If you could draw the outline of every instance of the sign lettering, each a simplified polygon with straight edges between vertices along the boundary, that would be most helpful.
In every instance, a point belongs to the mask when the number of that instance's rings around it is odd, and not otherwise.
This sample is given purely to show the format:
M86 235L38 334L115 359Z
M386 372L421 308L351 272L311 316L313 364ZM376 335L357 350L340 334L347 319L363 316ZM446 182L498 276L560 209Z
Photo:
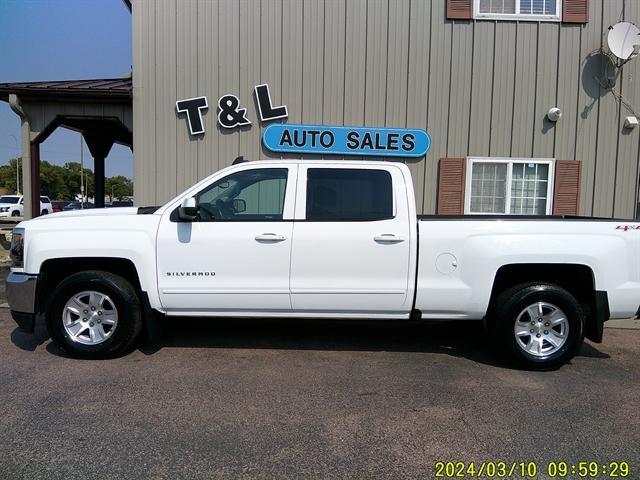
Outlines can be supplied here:
M204 133L204 126L202 116L202 112L208 108L207 97L205 96L176 101L176 110L180 113L186 113L188 127L191 135L195 135Z
M221 96L218 102L218 120L221 126L228 129L251 124L251 122L246 117L247 108L239 108L240 102L237 96L230 94Z
M286 105L274 107L272 103L269 88L267 84L262 84L255 87L254 90L256 97L259 115L262 122L278 119L287 118L288 116L287 106Z
M251 124L246 115L247 109L240 107L240 101L238 97L232 94L225 94L218 99L218 122L224 129L230 129ZM176 112L186 114L187 124L191 135L204 134L205 130L202 115L208 107L207 96L203 96L176 101ZM271 99L269 88L267 84L261 84L254 87L260 121L265 122L288 117L287 105L274 106Z
M347 155L355 155L362 156L367 155L401 157L419 157L425 155L430 147L431 141L426 131L419 129L380 128L336 126L327 126L275 124L268 126L263 135L263 143L267 149L276 152Z

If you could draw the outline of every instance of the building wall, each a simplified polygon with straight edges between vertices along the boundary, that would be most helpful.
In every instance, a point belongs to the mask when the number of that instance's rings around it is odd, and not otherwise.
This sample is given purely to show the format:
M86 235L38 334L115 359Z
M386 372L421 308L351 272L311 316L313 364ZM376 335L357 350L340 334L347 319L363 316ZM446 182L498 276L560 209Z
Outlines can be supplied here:
M426 129L432 137L432 146L425 158L407 161L413 174L419 211L432 214L436 208L438 160L442 157L481 156L540 157L582 161L581 215L633 217L638 197L639 130L623 130L624 117L630 115L617 97L594 78L601 76L600 56L594 54L606 43L607 27L621 20L640 21L640 2L628 0L591 0L588 25L539 22L481 21L446 20L446 0L171 0L139 0L133 3L134 119L135 193L137 204L160 204L193 183L232 162L239 154L250 160L275 156L261 146L262 126L258 121L252 87L268 82L274 103L288 105L290 123L414 127ZM238 95L253 125L227 133L217 125L216 100L225 93ZM184 118L176 115L175 100L207 95L210 109L204 116L206 134L190 138ZM640 105L640 58L623 66L614 89L631 105ZM557 125L547 121L544 114L555 105L564 112Z

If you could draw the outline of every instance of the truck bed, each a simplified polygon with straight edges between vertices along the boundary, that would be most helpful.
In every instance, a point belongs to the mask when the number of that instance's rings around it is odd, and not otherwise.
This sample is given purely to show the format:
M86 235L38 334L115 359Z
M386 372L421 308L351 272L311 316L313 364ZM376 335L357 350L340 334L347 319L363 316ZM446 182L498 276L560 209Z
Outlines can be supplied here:
M421 311L424 318L455 319L476 319L484 317L488 308L494 282L502 270L519 266L536 265L542 269L560 265L577 265L590 269L595 290L607 293L612 309L610 318L627 318L636 314L640 298L640 222L632 220L565 216L504 216L490 215L458 216L420 215L418 223L418 265L415 308Z

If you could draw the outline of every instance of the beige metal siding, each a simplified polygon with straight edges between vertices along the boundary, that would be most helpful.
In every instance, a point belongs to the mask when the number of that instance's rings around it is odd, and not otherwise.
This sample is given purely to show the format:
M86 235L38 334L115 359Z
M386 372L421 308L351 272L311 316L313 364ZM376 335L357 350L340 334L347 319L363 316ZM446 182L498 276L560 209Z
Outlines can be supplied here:
M491 122L489 154L495 156L511 156L511 134L514 109L513 104L515 85L514 81L516 60L513 50L516 40L517 25L513 22L506 22L501 24L495 29L493 88L491 92L492 97L491 110Z
M475 152L479 156L488 156L489 152L491 117L491 95L494 76L494 42L496 26L494 22L481 22L474 25L472 52L473 50L473 60L471 64L471 122L469 128L469 135L468 150ZM450 128L457 124L459 120L454 117L450 119ZM452 90L452 101L459 93ZM456 26L454 38L459 36ZM465 156L467 152L459 152Z
M451 92L470 92L472 84L472 75L469 75L469 67L473 61L474 30L471 22L461 22L455 25L457 33L452 40L451 71ZM447 156L454 157L460 157L466 155L470 138L471 124L469 120L471 113L471 95L453 95L449 104L449 116L453 121L447 131ZM486 129L490 128L487 123ZM477 129L475 124L473 130Z
M575 24L562 27L558 52L557 99L557 105L562 105L563 113L562 121L556 123L555 130L555 158L576 160L576 132L578 117L581 113L578 107L578 96L577 92L582 68L580 52L580 43L582 26Z
M528 22L517 24L515 52L516 59L513 106L513 117L511 147L511 156L518 157L530 157L532 153L534 121L537 43L538 24Z
M594 200L593 214L599 216L613 216L613 202L615 193L614 186L616 172L617 154L617 141L611 141L619 139L619 103L613 95L604 93L605 89L601 87L601 95L598 122L596 159L595 166L595 179L593 196ZM616 23L622 11L623 0L608 0L601 19L602 31L606 31L607 27ZM601 38L601 42L606 42L606 36Z
M606 43L607 26L623 19L633 21L640 18L640 3L620 0L591 0L588 25L535 22L445 20L446 0L398 0L140 0L133 3L134 61L134 136L136 201L141 204L162 203L197 180L231 163L237 155L253 158L280 157L265 150L260 143L264 126L258 121L253 86L267 82L274 102L288 105L290 123L414 127L427 129L434 143L426 158L407 161L413 175L419 211L432 214L436 208L438 158L456 156L488 156L549 157L582 161L581 214L633 216L638 192L639 130L623 130L624 117L631 114L614 95L596 82L587 57ZM206 135L189 137L184 117L176 115L175 100L205 94L209 100L209 109L204 116ZM253 125L226 132L217 125L217 99L226 92L238 95ZM637 80L640 76L640 59L626 64L614 87L633 105L640 101ZM545 112L557 105L564 114L555 125L545 119Z
M542 23L538 26L537 53L535 59L537 67L535 74L535 102L533 114L533 139L532 156L540 158L550 158L554 156L554 143L557 123L550 122L546 117L549 108L557 105L558 47L559 30L557 24L547 23Z
M632 211L628 206L630 198L640 199L638 192L640 186L639 165L631 160L639 158L639 144L637 132L634 130L620 135L619 139L615 172L613 215L617 217L627 217ZM620 84L620 91L630 105L635 106L640 105L640 62L633 61L625 65ZM624 13L624 20L637 23L640 18L640 2L626 2ZM620 111L621 112L618 129L622 132L625 117L634 114L623 106Z
M424 193L422 211L431 213L435 212L437 189L437 163L439 158L447 156L447 134L449 126L449 97L451 82L451 60L452 31L455 26L452 22L444 20L446 7L445 2L431 2L431 13L429 23L424 23L424 28L430 28L430 42L424 46L430 48L428 101L426 114L427 120L427 131L431 134L432 145L425 164L425 174L423 184ZM423 45L411 45L415 48L423 48ZM454 92L458 94L466 94L467 92ZM457 128L455 121L451 128ZM464 75L470 75L469 69Z
M590 54L596 49L600 48L603 33L601 29L601 23L603 3L593 0L590 4L590 22L585 28L581 27L580 68L580 83L573 87L578 89L578 99L576 153L575 158L583 160L582 171L581 194L581 211L590 214L593 210L594 201L593 192L595 173L599 107L599 86L590 80L594 72L589 69L590 64L588 60Z
M255 85L261 84L263 80L271 85L271 95L280 99L280 82L275 83L268 78L273 78L273 71L279 72L280 66L279 62L272 64L273 61L267 53L275 49L275 45L279 45L280 40L272 35L267 28L262 30L260 10L253 7L253 2L249 0L242 0L239 5L240 11L240 30L238 38L240 56L239 60L240 76L239 95L243 92L251 92ZM255 121L254 128L246 128L243 134L239 136L239 148L247 158L261 158L261 130ZM262 18L263 23L278 22L273 27L274 31L280 32L280 16L272 7L272 2L265 6ZM255 62L255 52L262 50L264 58L265 67L264 74L260 74L262 62ZM217 97L211 99L210 114L215 117ZM244 93L246 108L252 104L252 99Z
M406 124L425 129L427 124L427 112L429 84L430 49L426 47L431 43L430 36L431 30L424 27L430 24L431 6L428 2L420 2L412 1L410 5L407 97L407 111ZM419 211L423 210L425 194L425 161L412 161L406 162L411 172L413 181L417 207ZM426 192L431 197L432 192ZM418 49L417 46L426 46ZM430 181L427 185L433 185Z
M197 2L191 1L189 2L177 2L176 7L176 29L177 45L176 66L177 70L176 95L179 99L189 98L198 96L198 52L197 37L189 33L193 30L197 31ZM189 135L184 135L184 125L173 125L176 130L176 138L177 158L190 158L194 160L189 162L182 168L176 167L176 193L180 185L190 185L197 182L199 178L198 171L198 143L205 139L190 139Z
M211 0L198 0L197 9L198 30L200 39L197 51L198 60L197 67L197 95L204 95L203 89L211 89L211 93L207 92L209 105L207 113L203 117L205 131L212 134L197 139L198 148L197 157L197 170L199 180L220 169L218 152L219 136L217 132L217 124L216 107L218 87L218 33L216 28L218 16L218 2ZM178 123L178 128L182 127L181 135L185 135L186 131L183 118ZM159 198L156 202L160 202Z

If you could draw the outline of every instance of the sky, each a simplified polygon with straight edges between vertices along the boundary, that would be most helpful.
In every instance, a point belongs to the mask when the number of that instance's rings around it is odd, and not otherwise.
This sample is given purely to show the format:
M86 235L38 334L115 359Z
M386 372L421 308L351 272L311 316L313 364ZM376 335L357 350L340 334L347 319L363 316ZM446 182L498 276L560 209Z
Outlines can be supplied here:
M131 71L131 15L122 0L0 0L0 83L12 82L112 78L122 77ZM59 165L80 159L80 134L59 127L41 146L41 159ZM0 165L7 164L9 160L19 155L20 135L20 119L10 108L7 102L0 101ZM131 178L133 174L132 154L130 148L115 144L105 162L105 172L107 176L124 175ZM85 144L84 157L86 168L93 168L91 156Z

